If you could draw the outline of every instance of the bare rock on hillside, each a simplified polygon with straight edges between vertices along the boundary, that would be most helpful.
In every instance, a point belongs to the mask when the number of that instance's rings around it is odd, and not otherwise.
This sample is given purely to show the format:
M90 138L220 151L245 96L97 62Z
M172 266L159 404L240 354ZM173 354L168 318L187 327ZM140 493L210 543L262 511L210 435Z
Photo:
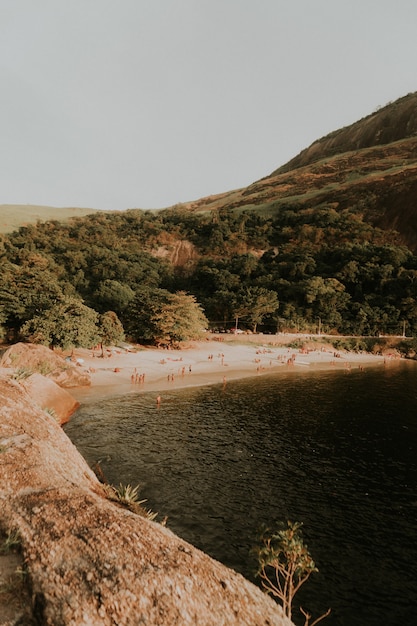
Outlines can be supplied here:
M176 241L171 241L169 245L162 245L151 252L156 258L166 258L176 267L184 267L197 260L199 256L197 249L190 241L184 240L180 240Z
M26 370L33 373L37 372L51 379L61 387L67 388L71 388L91 385L91 378L89 373L83 370L74 363L65 359L58 353L44 346L40 345L21 343L17 343L8 348L0 360L0 367Z
M18 532L21 539L21 548L26 564L32 597L32 613L37 622L47 626L67 625L135 626L141 624L155 625L208 626L291 626L291 622L283 616L281 608L251 583L179 538L166 528L119 506L107 499L105 490L59 426L52 418L32 405L28 397L14 380L0 380L0 527Z
M19 382L36 405L42 409L50 412L56 419L59 424L63 424L67 422L72 413L79 407L79 403L64 389L51 380L40 374L36 373Z

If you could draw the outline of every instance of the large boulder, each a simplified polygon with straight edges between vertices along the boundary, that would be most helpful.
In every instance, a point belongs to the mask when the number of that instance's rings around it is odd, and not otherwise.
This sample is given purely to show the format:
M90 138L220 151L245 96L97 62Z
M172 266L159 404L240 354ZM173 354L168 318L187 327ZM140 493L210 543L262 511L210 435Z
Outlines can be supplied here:
M109 499L107 492L54 419L33 405L28 396L15 381L8 379L0 382L0 528L18 531L31 590L33 616L37 623L47 626L135 626L141 624L191 626L290 626L291 622L283 616L281 608L251 583L176 536L163 526L123 508Z
M74 411L79 407L79 402L77 402L69 392L62 388L53 381L40 374L35 373L19 382L37 406L53 415L59 424L65 424Z
M91 377L89 373L71 361L66 359L60 354L42 345L21 343L16 343L8 348L2 356L0 360L0 368L12 368L16 371L31 373L37 372L49 378L64 388L70 388L91 385Z

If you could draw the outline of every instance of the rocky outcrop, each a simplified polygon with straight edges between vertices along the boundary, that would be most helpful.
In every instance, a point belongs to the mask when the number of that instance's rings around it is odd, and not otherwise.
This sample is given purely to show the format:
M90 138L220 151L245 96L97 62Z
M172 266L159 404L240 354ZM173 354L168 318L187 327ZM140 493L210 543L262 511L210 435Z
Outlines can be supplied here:
M44 626L115 626L147 625L254 626L291 626L279 607L251 583L179 538L166 528L119 506L108 499L106 491L53 418L33 405L28 396L14 380L2 380L0 388L0 527L19 532L31 591L33 619Z
M79 402L77 402L69 392L62 388L53 381L35 372L27 378L18 382L21 386L28 394L34 403L43 410L49 412L57 421L61 425L66 423L74 412L79 406Z
M75 363L66 359L60 354L44 346L40 345L21 343L16 343L7 349L0 359L0 368L11 368L24 374L39 373L51 379L61 387L66 388L71 388L91 385L91 378L89 373L85 371Z
M169 245L161 245L150 253L157 258L162 258L169 259L170 263L176 267L184 267L197 260L198 260L199 256L197 249L191 241L184 240L171 241Z

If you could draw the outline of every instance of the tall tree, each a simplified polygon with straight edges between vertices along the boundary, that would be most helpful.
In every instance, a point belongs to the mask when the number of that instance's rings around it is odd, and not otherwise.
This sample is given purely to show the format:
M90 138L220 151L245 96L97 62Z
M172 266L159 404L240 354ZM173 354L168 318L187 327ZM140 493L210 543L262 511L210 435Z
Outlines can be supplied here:
M256 332L257 328L267 314L274 313L278 310L279 304L277 292L256 286L254 287L247 287L242 289L235 294L233 298L233 308L235 319L236 328L237 328L239 318L244 318L248 323L252 325L253 332Z
M7 320L7 326L15 332L27 320L47 309L63 295L63 288L58 282L53 268L48 264L48 260L40 255L31 255L31 259L26 259L19 265L12 264L7 262L3 264L0 280L0 297Z
M276 292L262 287L255 287L248 288L248 295L250 307L247 318L252 327L253 332L256 333L258 324L261 324L266 315L275 313L278 311L279 305L278 297Z
M97 325L98 315L94 310L84 305L81 300L71 297L63 297L60 301L24 323L21 329L22 337L34 343L38 343L52 347L60 347L65 349L75 347L90 347L96 344L100 338Z
M113 345L125 338L124 329L116 313L112 311L107 311L107 312L99 316L98 327L98 331L103 355L103 347Z
M123 324L126 332L134 341L148 343L153 343L157 334L157 330L154 319L155 315L157 315L168 300L170 294L167 290L159 289L152 289L149 287L145 286L135 292L135 296L129 305L123 316Z
M104 312L109 310L114 311L119 315L128 307L129 303L133 300L135 293L128 284L113 280L104 280L93 294L93 300L95 304L95 308L100 312Z
M195 297L184 292L177 292L168 296L166 304L153 316L153 322L155 326L156 334L154 339L157 343L174 344L178 342L201 338L208 325L208 321Z

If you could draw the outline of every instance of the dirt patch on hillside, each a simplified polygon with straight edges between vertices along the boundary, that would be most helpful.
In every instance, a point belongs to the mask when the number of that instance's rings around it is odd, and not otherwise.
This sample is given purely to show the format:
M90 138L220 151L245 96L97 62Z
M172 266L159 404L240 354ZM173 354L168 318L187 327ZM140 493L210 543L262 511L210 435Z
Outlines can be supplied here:
M151 253L154 257L168 259L173 266L178 267L183 267L198 259L199 255L196 248L190 241L184 240L174 242L171 246L161 246Z

